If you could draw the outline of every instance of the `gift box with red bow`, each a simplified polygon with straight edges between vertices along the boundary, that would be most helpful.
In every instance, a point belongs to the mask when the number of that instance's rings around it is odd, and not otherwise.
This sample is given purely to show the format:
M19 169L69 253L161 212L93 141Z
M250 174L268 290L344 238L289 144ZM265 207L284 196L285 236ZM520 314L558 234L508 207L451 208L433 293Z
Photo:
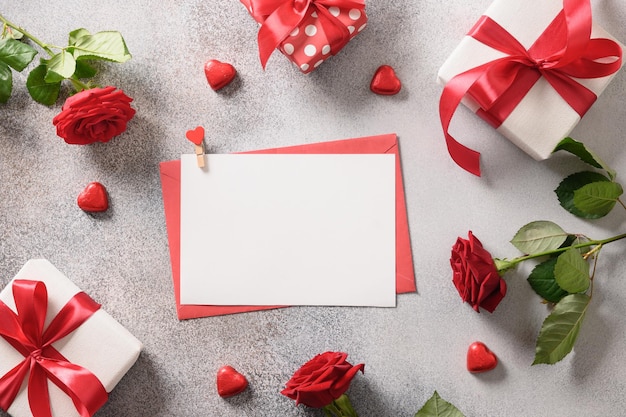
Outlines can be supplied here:
M136 361L143 345L120 324L45 259L29 260L0 294L0 407L14 417L35 417L52 416L57 417L91 417L106 401L110 392Z
M558 143L569 134L622 66L622 45L592 21L590 0L495 0L448 58L439 71L438 82L445 86L440 100L440 117L448 149L455 162L468 171L480 175L479 153L457 142L448 131L453 114L461 101L520 148L536 160L547 159Z
M367 21L364 0L241 0L252 16L260 25L258 36L258 46L261 63L264 69L273 51L277 48L304 73L309 73L331 56L339 52L348 42L365 28Z

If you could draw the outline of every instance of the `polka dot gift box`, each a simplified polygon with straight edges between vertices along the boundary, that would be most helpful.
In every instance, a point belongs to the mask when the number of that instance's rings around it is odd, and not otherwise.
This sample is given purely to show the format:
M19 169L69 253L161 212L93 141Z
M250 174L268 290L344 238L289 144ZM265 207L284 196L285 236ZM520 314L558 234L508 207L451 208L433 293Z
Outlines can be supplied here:
M354 37L364 29L367 23L364 0L241 0L255 20L260 24L258 37L259 54L263 69L274 50L278 49L304 73L309 73L330 57L338 52Z

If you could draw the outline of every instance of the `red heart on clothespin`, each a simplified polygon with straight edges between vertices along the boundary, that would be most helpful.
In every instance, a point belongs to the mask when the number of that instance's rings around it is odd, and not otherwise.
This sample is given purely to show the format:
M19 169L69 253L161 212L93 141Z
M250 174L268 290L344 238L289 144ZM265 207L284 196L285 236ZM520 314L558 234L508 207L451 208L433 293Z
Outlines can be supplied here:
M83 210L87 212L100 212L105 211L109 208L107 193L105 188L100 182L90 182L78 196L77 201L78 206Z
M388 65L381 65L376 71L370 83L370 90L376 94L385 95L396 95L401 89L401 83L392 67Z
M247 378L232 367L227 365L220 368L217 374L217 389L220 396L224 398L230 397L238 394L242 392L247 388L248 384Z
M219 60L210 60L205 63L204 68L205 75L210 86L214 90L218 90L229 84L236 76L236 70L231 64L218 61Z
M204 138L205 132L203 127L202 126L198 126L194 129L186 131L186 136L188 140L189 140L193 143L199 146L202 142Z
M474 342L469 347L467 355L467 370L473 373L479 373L488 371L494 369L497 365L498 361L496 356L483 342Z

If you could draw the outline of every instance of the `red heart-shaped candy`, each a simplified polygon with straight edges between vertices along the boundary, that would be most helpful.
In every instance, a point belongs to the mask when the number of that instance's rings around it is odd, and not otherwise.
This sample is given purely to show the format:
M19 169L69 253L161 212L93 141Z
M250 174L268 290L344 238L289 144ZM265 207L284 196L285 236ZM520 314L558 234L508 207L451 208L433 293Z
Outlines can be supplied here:
M205 132L203 127L202 126L198 126L194 129L186 131L186 135L187 139L197 145L199 145L203 142Z
M218 61L219 60L208 60L204 66L204 70L208 83L213 90L218 90L229 84L236 76L236 70L231 64Z
M494 369L497 365L498 361L496 356L483 342L474 342L469 347L467 354L467 370L473 373L479 373L488 371Z
M78 206L83 210L87 212L100 212L105 211L109 208L107 193L105 188L100 182L90 182L78 196L77 201Z
M370 83L370 90L376 94L385 95L393 95L398 93L401 89L401 83L392 67L388 65L381 65L376 71Z
M248 384L247 378L232 367L227 365L219 368L217 375L217 389L220 396L224 398L230 397L238 394L242 392L247 388Z

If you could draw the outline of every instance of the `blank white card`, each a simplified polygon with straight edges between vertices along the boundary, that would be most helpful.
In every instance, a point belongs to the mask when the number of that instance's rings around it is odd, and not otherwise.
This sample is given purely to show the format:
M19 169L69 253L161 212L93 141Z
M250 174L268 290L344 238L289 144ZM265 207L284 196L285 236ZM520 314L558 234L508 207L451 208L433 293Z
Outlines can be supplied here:
M212 154L206 156L206 169L197 167L196 155L182 155L181 160L181 269L180 290L181 304L222 305L320 305L393 307L396 301L395 274L395 154Z

